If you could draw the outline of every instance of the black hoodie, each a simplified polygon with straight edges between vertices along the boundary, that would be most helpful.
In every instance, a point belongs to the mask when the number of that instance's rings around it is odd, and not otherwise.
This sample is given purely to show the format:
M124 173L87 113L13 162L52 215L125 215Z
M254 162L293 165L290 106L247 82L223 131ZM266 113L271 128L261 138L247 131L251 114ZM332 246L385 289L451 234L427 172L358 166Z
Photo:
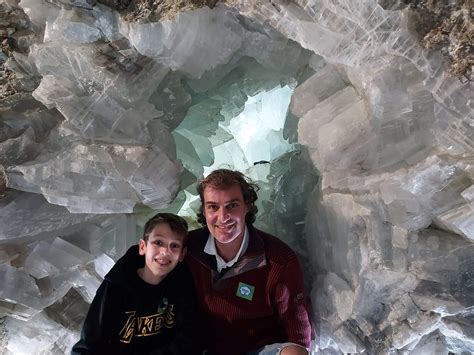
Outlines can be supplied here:
M99 288L87 314L81 333L81 338L73 347L72 354L104 354L108 353L125 354L200 354L199 338L197 330L199 326L197 318L197 301L192 277L187 268L180 262L159 285L152 285L145 282L138 276L137 269L144 266L144 257L139 255L138 245L131 247L123 257L119 259L107 275Z

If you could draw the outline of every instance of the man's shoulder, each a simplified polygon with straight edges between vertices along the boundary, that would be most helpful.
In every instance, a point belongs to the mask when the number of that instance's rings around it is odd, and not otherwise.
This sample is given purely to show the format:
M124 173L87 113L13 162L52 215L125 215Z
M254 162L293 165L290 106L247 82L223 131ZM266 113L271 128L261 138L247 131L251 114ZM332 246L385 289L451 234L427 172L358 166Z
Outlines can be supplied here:
M284 241L273 235L265 232L258 229L254 228L255 233L260 237L263 242L265 253L268 260L275 263L281 264L285 264L292 259L297 258L296 254L291 247L287 245Z
M193 238L198 238L201 236L206 236L206 238L208 237L209 233L208 229L206 227L203 227L196 229L189 232L188 235L190 241Z
M187 243L188 251L192 254L196 253L195 252L199 251L199 252L203 250L209 236L209 232L207 228L203 227L189 232L188 235Z

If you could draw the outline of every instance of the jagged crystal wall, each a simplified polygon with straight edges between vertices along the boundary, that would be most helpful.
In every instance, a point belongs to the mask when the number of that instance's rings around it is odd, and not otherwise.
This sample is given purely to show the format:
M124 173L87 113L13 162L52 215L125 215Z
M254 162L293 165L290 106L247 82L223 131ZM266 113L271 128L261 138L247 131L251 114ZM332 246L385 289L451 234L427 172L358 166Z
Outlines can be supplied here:
M305 263L319 335L314 348L324 352L415 353L474 352L473 297L474 249L473 144L472 85L447 76L440 53L424 51L411 31L409 10L387 10L374 1L298 1L294 2L236 1L182 13L172 20L153 23L127 22L115 11L97 2L84 0L22 1L2 0L2 15L12 46L0 59L9 84L2 90L0 129L0 278L0 348L10 353L65 353L74 342L91 298L106 271L135 239L151 210L167 208L192 218L196 213L195 180L213 167L226 166L239 168L261 183L258 225L291 244Z

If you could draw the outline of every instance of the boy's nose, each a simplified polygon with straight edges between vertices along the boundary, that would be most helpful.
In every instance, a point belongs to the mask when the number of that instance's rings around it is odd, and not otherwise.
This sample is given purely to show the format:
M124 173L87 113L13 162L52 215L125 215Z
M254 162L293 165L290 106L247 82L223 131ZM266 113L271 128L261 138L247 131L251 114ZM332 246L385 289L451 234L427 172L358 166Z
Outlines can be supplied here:
M169 251L169 250L168 246L161 246L159 250L159 254L162 255L166 255Z

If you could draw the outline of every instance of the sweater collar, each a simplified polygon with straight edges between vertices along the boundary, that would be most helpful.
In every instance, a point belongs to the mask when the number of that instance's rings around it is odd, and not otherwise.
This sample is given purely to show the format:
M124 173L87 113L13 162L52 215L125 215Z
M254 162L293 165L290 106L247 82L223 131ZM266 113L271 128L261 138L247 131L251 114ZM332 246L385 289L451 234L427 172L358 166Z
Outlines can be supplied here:
M249 233L249 241L247 249L231 268L225 269L220 274L217 270L216 265L216 258L204 252L206 242L209 235L209 231L206 227L199 231L201 241L195 245L196 252L194 253L190 250L194 257L211 270L213 288L220 289L223 285L223 281L230 278L241 274L245 272L263 267L267 265L263 239L259 234L259 231L251 225L247 225Z
M227 262L219 255L217 249L214 237L210 233L204 248L204 252L210 255L212 255L216 258L217 266L217 271L220 273L222 269L230 267L234 265L246 251L249 243L249 234L247 226L245 226L243 239L240 247L235 257Z

